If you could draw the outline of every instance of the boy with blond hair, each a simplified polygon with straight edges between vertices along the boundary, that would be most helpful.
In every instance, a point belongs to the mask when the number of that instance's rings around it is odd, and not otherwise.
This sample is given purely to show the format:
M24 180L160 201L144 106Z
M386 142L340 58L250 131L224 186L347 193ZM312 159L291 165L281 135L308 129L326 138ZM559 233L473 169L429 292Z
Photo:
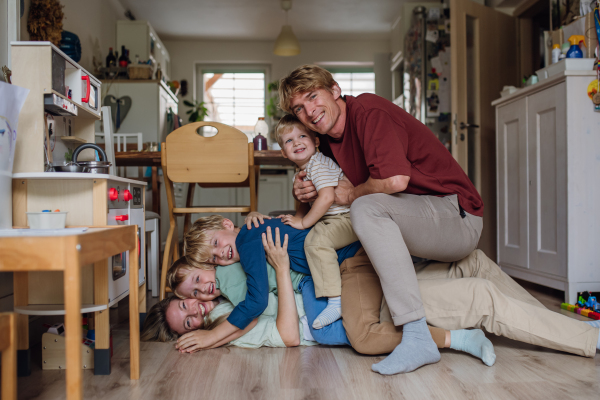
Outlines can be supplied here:
M343 172L335 162L318 151L319 140L314 133L308 129L294 115L285 115L276 126L275 135L281 148L282 155L295 163L307 176L303 179L312 181L319 196L307 207L300 208L295 216L289 215L282 216L282 222L297 229L303 230L312 228L306 238L304 249L315 285L316 297L328 297L328 305L313 323L313 328L318 329L330 324L341 318L341 280L336 250L348 245L358 240L350 221L350 207L334 204L334 190L340 180L344 178Z

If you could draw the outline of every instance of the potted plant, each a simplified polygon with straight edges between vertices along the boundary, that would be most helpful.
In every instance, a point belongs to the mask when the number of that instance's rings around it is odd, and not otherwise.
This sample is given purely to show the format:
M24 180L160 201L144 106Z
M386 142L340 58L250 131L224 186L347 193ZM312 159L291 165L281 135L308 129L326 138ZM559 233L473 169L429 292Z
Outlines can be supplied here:
M203 121L208 114L208 110L205 106L205 102L192 101L184 100L184 104L185 106L192 108L185 113L189 115L189 123Z

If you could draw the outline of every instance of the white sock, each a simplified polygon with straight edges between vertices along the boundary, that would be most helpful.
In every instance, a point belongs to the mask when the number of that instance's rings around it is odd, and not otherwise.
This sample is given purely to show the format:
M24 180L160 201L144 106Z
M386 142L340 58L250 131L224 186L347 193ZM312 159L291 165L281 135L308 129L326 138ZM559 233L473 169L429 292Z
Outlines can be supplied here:
M600 320L596 320L592 321L584 321L585 323L590 325L596 328L599 328L600 330ZM599 331L599 336L597 340L597 349L600 350L600 333Z
M341 296L328 298L328 303L326 307L317 317L313 323L313 329L320 329L338 320L342 317L341 310Z

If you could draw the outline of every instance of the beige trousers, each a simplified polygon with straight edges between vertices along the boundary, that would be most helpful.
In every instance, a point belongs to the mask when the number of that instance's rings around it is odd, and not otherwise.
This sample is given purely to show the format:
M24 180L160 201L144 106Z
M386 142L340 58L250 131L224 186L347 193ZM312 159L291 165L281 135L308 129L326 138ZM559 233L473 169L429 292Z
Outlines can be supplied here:
M336 297L341 295L341 282L339 265L336 250L344 247L359 240L352 227L349 213L328 216L325 216L317 222L306 237L304 247L306 256L314 283L316 297Z
M391 195L383 194L372 194L358 198L351 206L352 225L364 248L369 256L378 275L395 325L402 325L426 317L421 299L411 255L428 259L449 262L460 260L470 254L477 246L483 225L482 218L465 213L465 219L460 215L457 195L444 197L412 195L400 193Z
M585 323L547 309L506 274L480 250L476 250L465 258L453 263L427 262L416 265L416 273L428 324L448 330L472 328L484 328L490 333L527 343L589 357L595 357L599 330ZM380 296L381 289L368 257L359 254L343 263L341 268L343 285L342 308L344 323L349 340L357 351L367 354L391 351L393 344L400 339L399 330L392 326L389 311L384 303L379 311L368 298Z

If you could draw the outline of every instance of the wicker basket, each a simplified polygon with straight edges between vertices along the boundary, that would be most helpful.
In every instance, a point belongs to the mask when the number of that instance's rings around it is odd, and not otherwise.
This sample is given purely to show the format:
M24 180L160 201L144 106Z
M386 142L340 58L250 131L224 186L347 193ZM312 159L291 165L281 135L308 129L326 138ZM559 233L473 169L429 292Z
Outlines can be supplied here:
M138 65L131 64L127 67L129 79L136 80L148 80L152 78L152 73L153 71L151 65L136 64Z

